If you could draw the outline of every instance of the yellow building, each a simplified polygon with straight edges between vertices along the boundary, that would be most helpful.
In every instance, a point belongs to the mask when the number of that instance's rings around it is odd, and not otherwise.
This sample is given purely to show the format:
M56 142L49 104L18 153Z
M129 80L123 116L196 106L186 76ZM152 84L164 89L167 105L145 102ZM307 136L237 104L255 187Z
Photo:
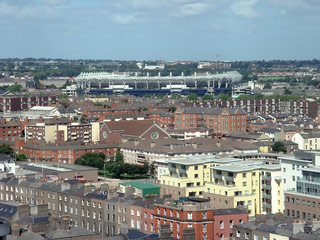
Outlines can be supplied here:
M221 166L212 166L213 174L213 181L206 184L206 191L216 194L233 197L234 201L234 206L241 206L247 209L251 216L258 214L282 212L281 202L283 201L282 196L281 173L279 164L266 164L261 161L245 161L239 160L239 162Z
M212 166L224 164L228 164L239 161L239 159L228 158L218 159L214 156L202 155L198 156L190 156L177 158L168 160L168 170L169 174L161 177L161 184L174 187L177 187L185 190L185 196L201 196L206 189L206 184L213 181L213 177L211 167Z

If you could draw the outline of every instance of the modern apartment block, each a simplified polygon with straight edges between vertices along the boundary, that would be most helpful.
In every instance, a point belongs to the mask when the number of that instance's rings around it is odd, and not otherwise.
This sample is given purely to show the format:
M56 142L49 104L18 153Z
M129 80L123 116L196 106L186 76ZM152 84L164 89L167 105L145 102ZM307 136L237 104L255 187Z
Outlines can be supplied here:
M218 166L212 166L213 174L213 181L206 183L207 192L223 196L229 196L233 197L233 201L234 207L241 207L247 209L250 215L275 213L282 212L282 185L280 168L280 164L266 164L262 161L241 161L237 162L234 162L230 164Z
M296 190L288 190L285 194L285 215L302 219L306 221L310 221L315 218L320 218L320 160L320 156L316 155L313 160L312 166L311 164L307 167L301 169L302 174L302 178L296 180Z
M6 95L4 96L0 96L0 109L1 109L6 113L21 111L25 111L35 106L48 106L54 104L56 104L58 99L57 96L52 95L46 96L39 96L41 95L35 96L24 96L10 95Z
M211 166L231 163L232 162L239 162L239 159L225 158L220 159L213 156L189 156L187 157L174 158L167 160L168 168L168 175L163 175L160 177L161 189L163 195L167 194L171 194L175 199L186 196L202 196L203 192L207 190L206 184L213 181L213 176Z
M247 128L247 113L243 109L239 108L222 108L200 107L190 107L186 108L178 108L175 112L175 129L197 128L204 127L209 128L213 128L216 134L225 134L236 131L245 132Z

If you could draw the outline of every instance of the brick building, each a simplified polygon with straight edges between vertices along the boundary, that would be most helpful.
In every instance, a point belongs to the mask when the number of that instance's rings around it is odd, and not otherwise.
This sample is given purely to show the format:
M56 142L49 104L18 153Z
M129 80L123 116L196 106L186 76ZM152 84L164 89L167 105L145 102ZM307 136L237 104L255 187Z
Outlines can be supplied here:
M49 106L57 103L57 96L53 95L41 96L24 96L10 95L6 95L4 96L0 96L0 109L7 113L21 111L25 111L35 106Z
M124 120L122 121L107 121L103 123L105 128L103 131L103 137L107 143L119 143L131 140L154 139L154 140L158 139L171 138L168 132L160 127L154 120Z
M17 139L16 144L16 148L19 153L24 153L27 157L33 161L42 161L40 160L52 161L68 163L74 163L75 160L80 157L86 153L99 153L101 152L105 154L107 158L114 156L118 146L115 144L91 144L83 145L77 142L73 143L71 142L58 144L32 143L27 143L23 141L18 141Z
M189 107L195 106L199 107L226 108L241 108L246 112L249 114L268 113L268 114L281 112L280 101L280 99L260 99L242 100L238 100L234 99L236 100L219 100L211 102L190 103L184 104Z
M47 125L44 123L38 123L35 125L27 125L25 128L25 141L44 141L48 143L52 143L59 142L57 143L68 141L80 141L86 143L92 141L92 124L86 124L72 123L69 125L59 125L61 124L53 125Z
M213 128L216 134L224 134L229 133L235 131L245 132L247 127L247 116L246 112L239 108L222 108L200 107L190 107L186 108L178 108L175 112L175 129L196 128L204 127L209 128Z
M233 237L233 226L240 223L244 223L248 222L248 214L242 210L238 209L223 209L215 210L210 207L210 200L202 198L188 198L188 199L176 201L165 201L165 204L155 204L154 211L154 216L155 232L158 233L161 225L169 225L170 230L174 238L181 239L183 234L184 230L193 228L195 233L195 239L200 240L214 240L227 239Z

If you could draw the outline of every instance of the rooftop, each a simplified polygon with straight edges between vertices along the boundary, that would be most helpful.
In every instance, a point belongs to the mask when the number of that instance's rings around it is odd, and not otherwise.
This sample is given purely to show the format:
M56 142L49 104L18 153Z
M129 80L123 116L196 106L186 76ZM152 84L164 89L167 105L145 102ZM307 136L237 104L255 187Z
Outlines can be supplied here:
M153 184L140 182L138 181L130 181L132 182L128 182L120 183L120 185L126 186L130 186L140 189L148 189L161 188L158 186Z

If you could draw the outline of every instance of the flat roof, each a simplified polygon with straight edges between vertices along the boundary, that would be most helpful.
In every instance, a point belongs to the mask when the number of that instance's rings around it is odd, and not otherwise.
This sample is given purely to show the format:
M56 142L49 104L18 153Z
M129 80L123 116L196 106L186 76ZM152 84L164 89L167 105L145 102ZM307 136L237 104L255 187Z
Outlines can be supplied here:
M215 170L218 170L230 172L244 172L249 171L262 169L271 170L275 170L280 169L280 164L265 164L265 163L261 161L257 162L247 161L240 161L237 163L230 164L228 165L214 166L210 167Z
M148 189L161 188L158 186L153 184L140 182L138 181L132 181L128 182L120 183L120 185L126 186L130 186L141 189Z
M225 163L229 163L243 161L242 159L230 158L217 158L216 156L208 155L198 155L194 156L190 156L178 157L170 159L167 160L168 163L171 163L183 165L192 165L208 163L218 163L222 164Z

